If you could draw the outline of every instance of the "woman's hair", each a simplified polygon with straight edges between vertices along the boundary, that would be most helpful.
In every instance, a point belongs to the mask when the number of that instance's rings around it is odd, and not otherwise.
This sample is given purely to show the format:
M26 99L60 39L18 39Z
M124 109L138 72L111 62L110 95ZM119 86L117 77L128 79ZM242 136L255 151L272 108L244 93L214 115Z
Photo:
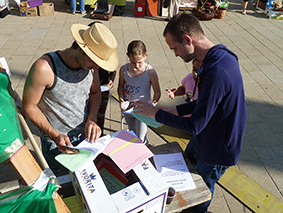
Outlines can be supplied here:
M166 26L163 33L164 38L168 33L170 33L174 41L182 43L181 42L183 41L183 37L187 34L188 34L197 38L201 39L204 35L204 33L199 21L196 17L192 15L185 12L178 14L174 16Z
M127 54L128 56L132 56L145 55L147 52L145 44L140 40L135 40L130 42L127 48Z

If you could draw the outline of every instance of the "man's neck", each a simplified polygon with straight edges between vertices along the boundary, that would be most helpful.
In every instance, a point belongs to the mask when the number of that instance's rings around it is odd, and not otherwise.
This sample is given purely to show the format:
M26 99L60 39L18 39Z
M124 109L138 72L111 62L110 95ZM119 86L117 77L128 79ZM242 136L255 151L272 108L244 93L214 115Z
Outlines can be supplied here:
M77 62L76 58L77 50L76 50L71 47L68 48L62 51L59 51L59 53L65 63L70 67L74 69L76 69L80 68L80 66Z
M197 60L201 62L202 62L208 52L214 45L212 42L205 37L203 39L195 41L196 57Z

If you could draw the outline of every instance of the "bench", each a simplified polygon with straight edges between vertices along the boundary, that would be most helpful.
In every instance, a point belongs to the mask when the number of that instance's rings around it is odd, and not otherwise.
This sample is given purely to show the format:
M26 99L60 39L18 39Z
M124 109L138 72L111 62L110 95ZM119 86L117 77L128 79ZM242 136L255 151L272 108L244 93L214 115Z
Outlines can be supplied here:
M230 194L247 208L254 212L283 212L283 202L255 181L246 175L235 166L231 166L225 173L217 183L223 188ZM150 127L150 129L168 143L174 142L178 142L182 149L184 150L189 142L191 137L189 134L171 127L164 125L158 128L154 128ZM118 94L116 93L111 96L118 101Z

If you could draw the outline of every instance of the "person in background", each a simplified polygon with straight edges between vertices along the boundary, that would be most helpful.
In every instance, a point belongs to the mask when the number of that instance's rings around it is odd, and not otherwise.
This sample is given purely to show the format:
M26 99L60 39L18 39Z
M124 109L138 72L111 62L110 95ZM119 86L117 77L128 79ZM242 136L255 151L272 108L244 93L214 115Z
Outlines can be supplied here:
M101 97L101 102L98 113L97 121L97 125L100 127L101 131L101 135L103 135L104 124L105 120L105 113L107 108L109 97L109 90L105 91L103 91ZM112 71L110 72L101 68L99 68L99 71L100 85L108 85L109 89L113 88L114 84L114 80L116 75L116 71Z
M153 67L145 62L148 55L145 44L139 40L135 40L130 42L127 49L127 55L130 62L124 65L120 68L119 77L118 92L120 103L120 109L125 110L123 105L125 101L135 102L137 100L141 100L149 102L155 106L158 102L161 95L159 83L157 74ZM125 118L128 125L129 129L134 131L137 136L146 144L148 143L146 135L147 131L147 125L140 121L130 114L125 114ZM151 102L151 86L154 92L153 97Z
M71 30L74 40L72 46L64 50L49 53L44 55L33 64L30 70L25 83L22 104L24 113L41 131L41 141L43 154L54 173L58 170L63 170L63 166L55 160L55 157L62 152L69 154L76 151L67 147L76 145L85 139L91 142L97 141L101 134L101 130L97 124L97 116L101 98L101 94L98 70L101 67L106 70L116 70L118 63L118 58L116 50L117 46L117 42L114 36L106 26L100 23L96 23L90 27L85 25L75 24L71 25Z
M75 0L69 0L71 9L71 14L75 15L76 13L77 1ZM80 14L84 15L86 14L85 5L85 0L79 0L79 4ZM66 1L65 1L66 3L68 2Z
M198 95L197 80L197 69L201 67L201 63L198 61L194 59L193 62L193 66L192 73L190 73L183 79L181 83L182 85L177 88L171 89L172 90L167 90L166 89L167 93L166 95L173 99L176 97L174 96L180 96L185 95L187 96L186 101L187 102L193 101L197 99Z
M168 4L168 17L164 19L167 21L170 21L173 16L179 13L180 1L181 0L165 0L164 4L165 3Z
M198 81L199 96L196 101L190 102L170 108L158 108L142 101L137 101L134 106L134 109L139 109L135 113L150 117L154 117L156 121L189 133L193 136L187 147L185 152L203 179L212 194L211 199L213 198L214 188L215 184L225 172L228 167L237 164L240 155L245 125L247 120L243 82L239 66L237 55L222 44L213 44L205 35L198 19L193 15L186 13L179 13L171 19L165 28L163 34L170 49L174 51L176 57L181 57L185 62L189 62L195 59L201 62L202 66L198 70L199 83ZM211 200L196 206L191 209L194 212L206 212ZM190 117L183 116L191 113Z
M245 15L246 15L246 10L248 5L248 1L250 0L243 0L243 9L242 14Z

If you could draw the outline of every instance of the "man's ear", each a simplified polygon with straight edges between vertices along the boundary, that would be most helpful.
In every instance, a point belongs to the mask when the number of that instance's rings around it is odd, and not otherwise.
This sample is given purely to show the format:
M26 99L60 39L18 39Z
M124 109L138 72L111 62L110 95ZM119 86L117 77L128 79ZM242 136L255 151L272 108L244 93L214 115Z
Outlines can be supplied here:
M187 35L186 34L183 38L190 46L192 44L192 40L191 36Z

